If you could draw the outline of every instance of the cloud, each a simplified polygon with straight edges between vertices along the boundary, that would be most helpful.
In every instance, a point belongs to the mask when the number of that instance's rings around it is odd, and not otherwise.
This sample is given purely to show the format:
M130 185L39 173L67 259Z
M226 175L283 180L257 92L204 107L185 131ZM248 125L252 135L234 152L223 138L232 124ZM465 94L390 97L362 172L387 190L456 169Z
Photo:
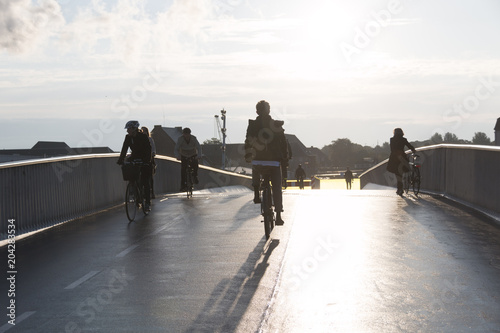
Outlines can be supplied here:
M47 0L38 2L38 4L34 4L29 0L0 0L0 50L4 50L14 53L21 53L32 49L55 33L65 21L62 15L60 5L54 0Z
M147 12L145 1L137 0L118 0L113 6L101 0L94 0L85 7L80 7L72 20L65 27L59 39L61 48L66 53L73 53L78 57L89 61L107 63L113 63L117 61L129 67L144 67L146 63L173 62L168 59L183 59L187 55L199 53L199 45L206 41L208 21L213 22L215 12L212 2L207 0L175 0L166 10L158 12Z
M274 31L285 30L297 25L297 22L284 19L266 20L235 20L231 15L242 3L237 0L175 0L165 10L154 12L148 11L146 3L141 0L118 0L112 3L102 0L95 0L75 5L70 19L66 22L62 15L60 5L54 0L41 0L35 5L32 0L0 0L0 48L19 53L29 51L39 45L46 47L40 55L57 52L59 56L73 57L78 62L96 67L121 64L127 67L142 70L145 66L161 64L162 68L182 73L190 70L188 63L192 63L194 59L225 51L236 44L240 45L240 50L229 52L226 58L233 59L235 53L239 56L245 49L267 45L276 45L282 41L274 35Z

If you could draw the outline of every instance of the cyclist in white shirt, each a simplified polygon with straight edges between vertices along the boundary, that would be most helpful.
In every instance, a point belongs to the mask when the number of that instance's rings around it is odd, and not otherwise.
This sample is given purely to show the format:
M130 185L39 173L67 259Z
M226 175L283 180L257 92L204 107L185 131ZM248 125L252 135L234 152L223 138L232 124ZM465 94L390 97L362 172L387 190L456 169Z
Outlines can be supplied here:
M180 192L186 191L186 169L189 162L193 168L194 174L194 183L198 185L198 165L199 167L198 161L201 157L202 152L201 147L197 139L193 134L192 136L190 128L183 128L183 134L179 138L174 149L174 154L177 159L181 161L181 185Z

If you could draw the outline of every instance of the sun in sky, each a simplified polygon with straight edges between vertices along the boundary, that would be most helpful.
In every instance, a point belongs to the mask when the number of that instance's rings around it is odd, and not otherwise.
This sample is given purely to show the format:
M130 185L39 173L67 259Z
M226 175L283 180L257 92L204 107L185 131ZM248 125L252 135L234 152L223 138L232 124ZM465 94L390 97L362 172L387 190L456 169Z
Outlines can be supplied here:
M109 129L96 144L117 148L123 138L122 126L129 119L138 119L145 125L190 126L201 140L214 136L212 118L223 107L228 111L228 140L235 143L243 141L247 120L255 116L255 103L263 98L270 101L272 115L284 120L287 132L295 134L306 144L321 147L338 138L349 138L354 142L373 146L388 140L394 127L404 127L409 139L426 140L436 132L452 132L465 139L471 139L475 132L485 132L491 137L500 104L500 44L493 42L498 39L500 6L497 1L487 0L479 5L471 0L434 2L405 0L305 1L194 0L152 1L123 0L57 1L0 0L0 88L0 113L10 124L2 141L6 148L30 148L37 140L64 141L74 145L106 121ZM39 131L41 123L48 130Z

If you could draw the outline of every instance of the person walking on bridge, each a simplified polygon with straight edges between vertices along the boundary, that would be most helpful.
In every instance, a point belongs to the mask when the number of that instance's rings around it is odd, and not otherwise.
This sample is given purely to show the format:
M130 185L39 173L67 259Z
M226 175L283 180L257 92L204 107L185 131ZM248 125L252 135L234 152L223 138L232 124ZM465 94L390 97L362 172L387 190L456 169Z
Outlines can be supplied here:
M299 164L295 172L295 179L297 180L299 187L299 189L304 189L304 180L306 176L306 173L301 164Z
M157 168L155 160L156 150L154 139L151 136L148 128L144 126L141 129L144 134L146 134L149 140L151 147L152 151L151 164L151 177L150 181L151 193L151 198L155 200L154 185L154 179L153 179Z
M399 196L403 196L403 186L402 179L403 173L410 171L408 157L406 156L404 148L406 146L411 149L412 153L416 153L415 149L408 141L404 136L404 131L400 128L395 128L393 137L390 140L390 146L391 152L389 158L387 166L387 171L395 174L397 179L397 192L396 192Z
M353 174L349 167L347 167L347 169L344 174L344 176L346 183L347 190L352 189L352 184Z

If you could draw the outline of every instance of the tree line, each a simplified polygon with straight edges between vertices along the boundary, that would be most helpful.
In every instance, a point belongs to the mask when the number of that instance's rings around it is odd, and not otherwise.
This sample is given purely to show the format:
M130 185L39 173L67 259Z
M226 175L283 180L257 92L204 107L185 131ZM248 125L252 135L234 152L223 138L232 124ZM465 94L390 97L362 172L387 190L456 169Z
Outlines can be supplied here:
M328 158L328 165L322 165L322 167L351 167L360 166L365 167L376 164L388 158L390 153L389 141L375 147L365 146L351 142L348 138L340 138L324 146L321 150ZM463 144L486 145L490 145L494 144L486 134L482 132L476 132L471 141L460 139L453 133L448 132L443 136L438 133L433 134L430 139L422 141L409 141L415 148L445 143L450 144Z

